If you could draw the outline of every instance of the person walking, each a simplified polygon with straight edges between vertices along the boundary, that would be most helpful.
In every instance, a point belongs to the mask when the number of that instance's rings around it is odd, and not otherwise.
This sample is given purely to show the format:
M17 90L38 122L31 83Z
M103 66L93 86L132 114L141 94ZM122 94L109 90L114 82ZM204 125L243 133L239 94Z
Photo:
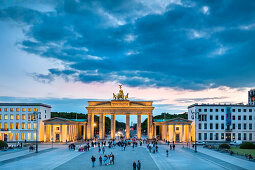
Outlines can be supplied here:
M92 167L95 167L95 163L96 159L93 155L91 158L92 162Z
M112 163L114 166L114 154L111 153L112 159Z
M105 152L105 148L103 146L102 151L104 155Z
M172 145L170 143L170 150L172 150Z
M137 166L137 170L140 170L141 168L141 164L139 160L138 161Z
M99 158L100 166L102 166L102 157L100 156Z
M166 155L168 158L168 148L166 151Z
M173 150L175 150L175 144L173 144Z
M134 160L133 165L133 170L136 170L136 162Z

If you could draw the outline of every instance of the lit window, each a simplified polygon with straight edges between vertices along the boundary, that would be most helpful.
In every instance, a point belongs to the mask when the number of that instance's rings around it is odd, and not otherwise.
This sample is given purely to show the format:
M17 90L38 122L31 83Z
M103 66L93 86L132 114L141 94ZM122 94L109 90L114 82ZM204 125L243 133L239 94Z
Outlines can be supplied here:
M25 123L22 123L22 129L25 129Z
M22 120L25 120L25 114L22 114Z
M28 108L28 112L31 112L31 108Z
M13 129L13 123L10 123L10 129Z
M2 108L0 108L0 112L2 112Z
M19 133L15 133L16 140L19 140Z
M31 121L31 115L28 115L28 121Z
M10 108L10 111L13 112L15 110L12 108Z
M9 110L6 108L3 110L6 112Z
M27 133L27 140L31 140L31 133Z
M2 115L0 115L0 120L2 120Z
M16 108L16 112L19 112L21 110L18 108Z
M33 123L33 129L36 129L37 127L37 123Z
M36 108L34 108L34 112L37 112L38 109Z
M10 120L13 120L13 114L10 115Z
M59 127L56 127L56 130L59 130Z
M22 133L21 136L21 140L25 140L25 133Z
M17 113L16 118L16 120L19 120L19 115Z
M22 111L25 112L25 108L22 108Z
M4 123L4 130L7 130L7 123Z
M0 122L0 124L0 130L2 127Z
M10 141L14 140L13 139L13 133L8 134L10 135Z
M28 129L31 129L31 123L28 123Z
M8 119L8 115L4 115L4 119L7 120Z
M16 129L19 129L19 123L16 123Z
M33 140L36 140L36 133L33 133Z

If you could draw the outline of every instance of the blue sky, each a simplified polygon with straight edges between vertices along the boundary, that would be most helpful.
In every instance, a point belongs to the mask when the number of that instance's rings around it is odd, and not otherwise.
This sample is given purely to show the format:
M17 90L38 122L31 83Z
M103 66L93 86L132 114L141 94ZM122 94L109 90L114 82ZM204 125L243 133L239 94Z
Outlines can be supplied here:
M110 100L113 92L118 91L118 84L123 84L124 90L129 93L132 100L153 100L156 108L155 115L162 112L179 113L186 111L189 104L203 102L247 102L247 90L255 86L255 55L255 1L249 0L155 0L103 0L68 0L54 1L28 0L24 1L0 0L0 44L1 50L0 61L0 101L4 102L41 101L54 106L52 111L77 111L86 113L85 107L88 100Z

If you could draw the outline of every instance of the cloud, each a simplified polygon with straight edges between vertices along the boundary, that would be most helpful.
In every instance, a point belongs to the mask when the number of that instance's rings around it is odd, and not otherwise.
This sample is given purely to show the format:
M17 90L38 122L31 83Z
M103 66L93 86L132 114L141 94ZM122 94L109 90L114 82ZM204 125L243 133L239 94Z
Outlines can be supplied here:
M224 97L211 97L197 98L178 98L177 97L176 102L187 103L202 102L217 100L227 99L230 97L226 97L222 96Z
M255 19L255 2L251 1L244 2L240 0L230 1L205 1L201 0L195 1L188 0L176 1L127 1L123 0L119 1L73 1L67 0L54 3L46 3L53 7L54 11L41 11L35 7L31 8L22 6L10 6L0 9L0 20L6 22L14 21L21 24L24 30L25 39L16 42L23 51L43 57L57 59L67 63L65 70L50 69L48 74L35 73L34 78L45 83L53 81L56 76L60 76L64 79L86 83L95 82L118 82L134 87L140 86L167 87L196 90L226 86L235 88L246 87L251 87L255 85L254 68L255 59L254 55L255 35L255 30L253 26Z

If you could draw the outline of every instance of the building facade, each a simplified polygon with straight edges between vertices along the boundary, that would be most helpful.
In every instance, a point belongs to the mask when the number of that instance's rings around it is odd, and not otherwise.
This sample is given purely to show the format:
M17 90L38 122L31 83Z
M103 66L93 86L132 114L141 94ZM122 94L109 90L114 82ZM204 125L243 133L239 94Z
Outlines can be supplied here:
M39 103L0 103L0 139L9 142L33 141L37 140L36 139L36 135L39 134L38 135L38 140L43 141L44 139L44 134L43 130L44 126L43 120L49 119L51 116L51 106L45 104ZM38 129L38 134L37 131Z
M255 106L250 105L238 104L194 104L188 107L188 119L192 121L192 127L194 127L191 133L194 137L196 141L217 142L229 142L239 140L246 141L250 141L255 142Z
M252 90L248 91L248 104L251 105L255 105L255 89L250 89Z

